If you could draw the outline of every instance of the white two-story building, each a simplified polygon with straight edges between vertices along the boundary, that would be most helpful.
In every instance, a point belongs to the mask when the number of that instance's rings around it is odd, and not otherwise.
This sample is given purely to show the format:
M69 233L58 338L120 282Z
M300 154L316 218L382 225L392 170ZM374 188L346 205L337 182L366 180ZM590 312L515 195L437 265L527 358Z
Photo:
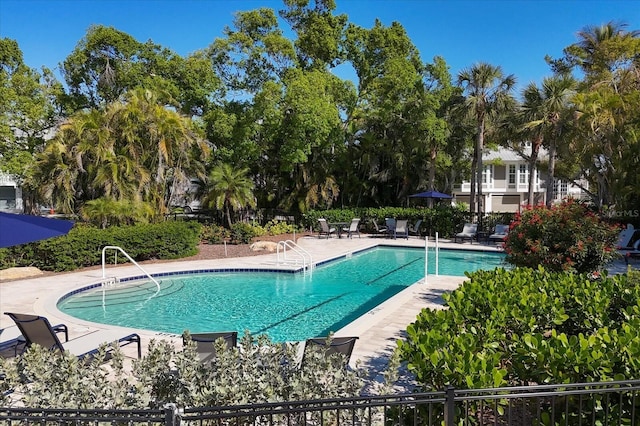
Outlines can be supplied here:
M527 204L529 179L534 179L534 199L532 204L544 203L546 195L546 175L536 168L533 174L530 172L528 162L514 151L502 147L497 150L485 153L483 158L482 190L484 211L488 213L493 212L517 212ZM583 192L581 188L557 178L554 187L554 199L560 201L569 197L574 198L582 198ZM471 188L470 182L464 182L455 186L453 191L455 202L469 204ZM547 161L547 152L541 149L538 157L539 161Z

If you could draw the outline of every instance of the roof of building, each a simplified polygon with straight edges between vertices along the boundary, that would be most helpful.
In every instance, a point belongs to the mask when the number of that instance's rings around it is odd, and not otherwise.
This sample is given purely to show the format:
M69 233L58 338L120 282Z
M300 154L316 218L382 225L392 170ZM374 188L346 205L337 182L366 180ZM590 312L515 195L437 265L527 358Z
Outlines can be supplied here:
M483 153L483 161L501 160L508 162L521 162L525 159L519 154L514 150L502 147L498 147L497 149ZM547 151L541 147L538 156L538 160L543 160L547 158ZM525 153L530 154L530 148L526 148Z

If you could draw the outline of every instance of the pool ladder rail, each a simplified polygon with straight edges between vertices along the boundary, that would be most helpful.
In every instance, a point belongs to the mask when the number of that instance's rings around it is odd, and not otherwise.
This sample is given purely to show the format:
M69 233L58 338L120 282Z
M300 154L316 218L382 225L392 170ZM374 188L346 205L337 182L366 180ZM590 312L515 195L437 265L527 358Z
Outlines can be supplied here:
M314 267L314 265L311 254L306 250L291 240L285 240L277 242L277 264L288 264L293 263L297 265L301 263L304 271L311 271ZM294 254L293 258L289 255L293 252Z
M133 264L157 286L157 291L160 291L160 283L155 279L141 266L124 251L125 250L118 246L104 246L102 252L102 271L103 287L108 286L113 286L119 282L118 278L114 277L107 277L105 268L106 264L106 257L105 255L107 250L116 250L115 257L117 264L117 252L120 252Z

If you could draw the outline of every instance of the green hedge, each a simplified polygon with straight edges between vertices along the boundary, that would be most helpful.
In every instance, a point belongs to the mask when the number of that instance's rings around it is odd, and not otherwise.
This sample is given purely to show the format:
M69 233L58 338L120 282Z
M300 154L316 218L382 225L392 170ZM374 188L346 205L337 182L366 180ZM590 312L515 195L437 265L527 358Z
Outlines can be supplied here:
M155 259L172 259L196 255L201 225L195 222L168 221L157 224L146 224L122 227L111 227L104 230L77 224L67 235L51 239L0 250L0 269L16 266L34 266L46 271L68 271L89 266L100 265L103 246L112 245L121 247L136 261Z
M587 275L548 272L542 269L517 268L512 270L479 271L469 275L470 280L451 293L444 295L446 310L424 309L408 328L406 341L399 341L398 351L423 386L438 389L450 384L458 388L480 388L530 384L571 383L640 378L640 273L635 271L611 277L594 278Z
M424 220L421 225L422 235L434 235L437 231L440 237L447 238L451 237L462 229L464 223L469 221L469 215L464 206L447 206L443 205L430 208L414 208L392 207L370 208L348 208L328 210L313 210L304 215L302 219L302 225L307 229L319 230L318 218L325 218L330 222L347 222L354 218L361 218L361 231L366 232L374 232L373 221L383 225L386 217L391 217L398 219L406 219L413 223L420 219Z

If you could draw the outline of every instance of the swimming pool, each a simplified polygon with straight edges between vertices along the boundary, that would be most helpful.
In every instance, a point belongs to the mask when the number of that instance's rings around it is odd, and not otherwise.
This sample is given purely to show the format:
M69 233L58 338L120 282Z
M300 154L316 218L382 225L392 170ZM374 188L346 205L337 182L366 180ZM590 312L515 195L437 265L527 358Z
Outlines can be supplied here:
M187 329L193 333L198 332L235 330L242 334L247 329L254 335L267 334L274 342L299 341L336 331L424 277L424 249L391 247L376 247L319 266L310 273L272 272L231 272L199 273L162 277L159 290L153 282L143 281L127 283L105 289L97 287L65 296L58 302L58 308L67 314L87 321L178 334ZM440 274L462 276L464 272L504 266L504 255L500 253L456 250L440 250L439 261ZM429 253L429 271L435 271L435 255Z

